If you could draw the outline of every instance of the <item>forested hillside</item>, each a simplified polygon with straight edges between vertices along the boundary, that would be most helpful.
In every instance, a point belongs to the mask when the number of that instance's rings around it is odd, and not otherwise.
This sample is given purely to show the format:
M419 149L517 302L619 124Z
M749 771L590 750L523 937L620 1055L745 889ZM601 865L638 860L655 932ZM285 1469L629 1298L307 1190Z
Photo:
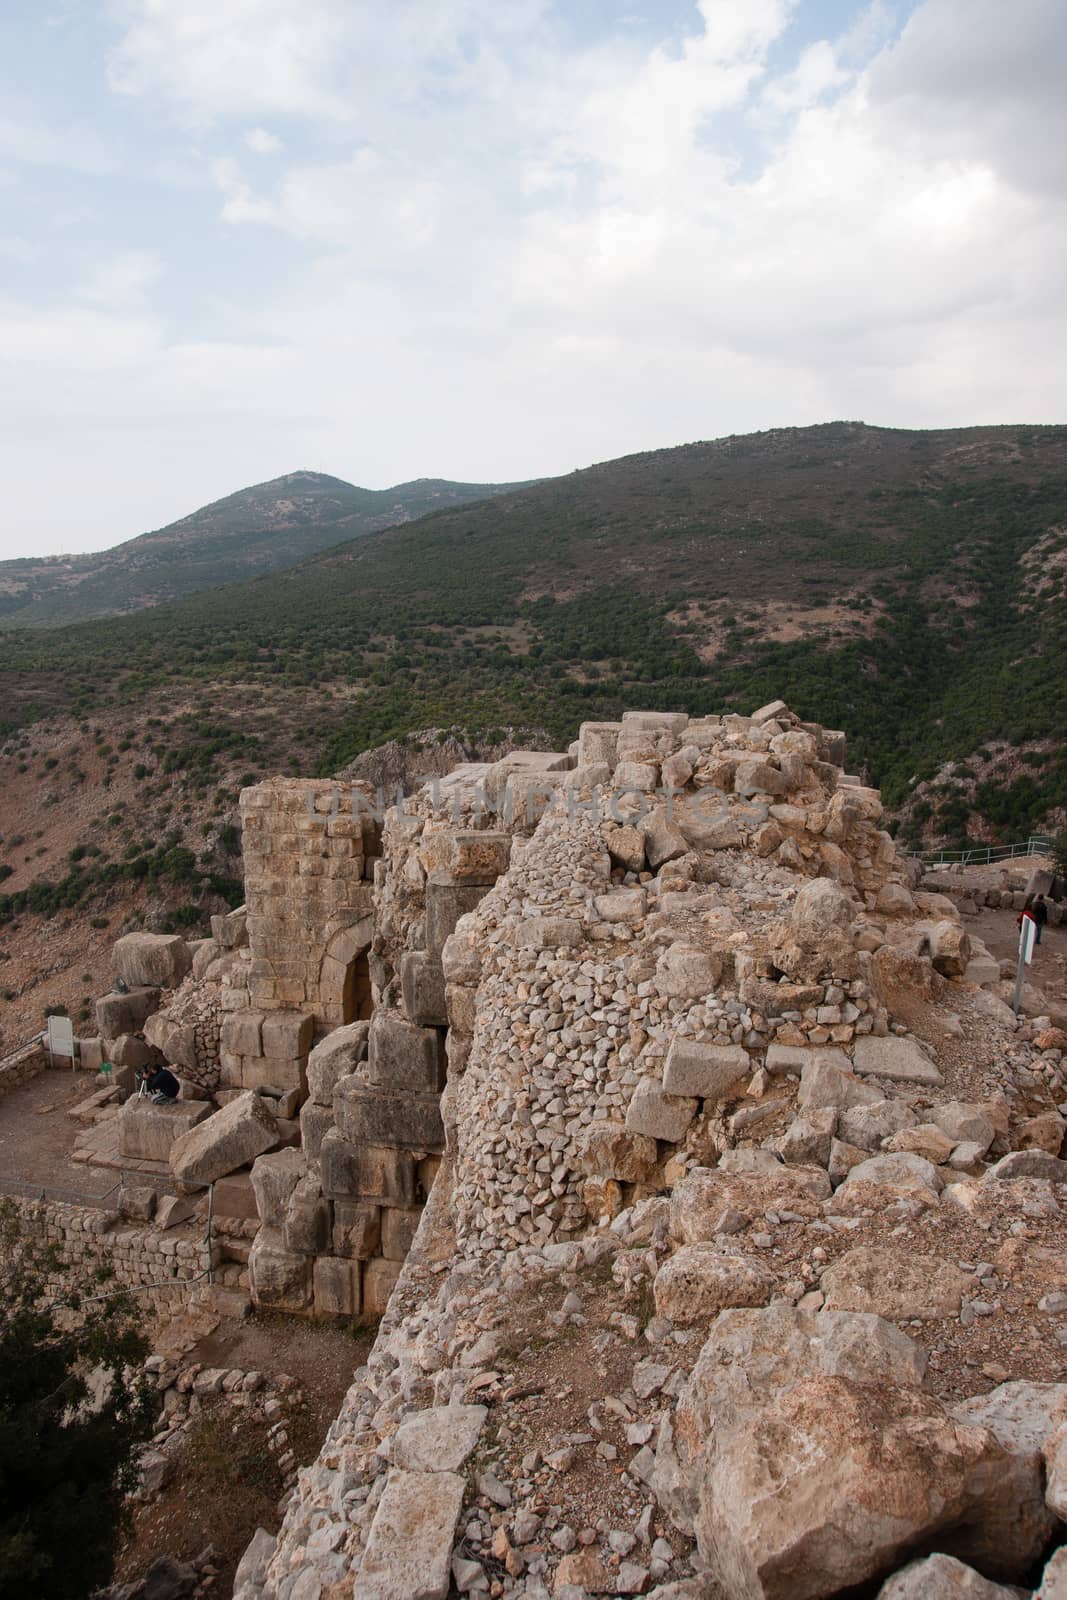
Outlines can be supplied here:
M194 708L184 761L240 732L242 702L265 703L274 689L303 690L309 715L302 733L305 766L323 772L408 729L459 724L476 734L504 724L542 725L560 740L584 718L609 717L626 706L747 709L780 694L799 712L848 730L852 764L883 786L909 837L1012 836L1052 823L1067 800L1067 659L1062 636L1067 577L1067 428L1013 427L914 432L835 422L636 455L357 539L289 570L121 619L44 635L11 634L0 671L9 760L35 720L64 713L87 717L100 707L188 704Z

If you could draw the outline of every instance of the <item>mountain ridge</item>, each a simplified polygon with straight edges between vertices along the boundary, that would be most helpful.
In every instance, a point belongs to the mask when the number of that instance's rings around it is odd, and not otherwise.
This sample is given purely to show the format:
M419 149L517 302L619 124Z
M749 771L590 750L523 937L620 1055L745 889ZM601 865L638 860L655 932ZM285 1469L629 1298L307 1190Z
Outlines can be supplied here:
M514 489L517 485L471 484L436 478L420 478L379 490L365 489L328 474L299 469L215 500L161 528L150 530L98 552L0 561L0 629L52 627L108 615L126 614L300 561L330 545L417 518L442 505L462 504Z

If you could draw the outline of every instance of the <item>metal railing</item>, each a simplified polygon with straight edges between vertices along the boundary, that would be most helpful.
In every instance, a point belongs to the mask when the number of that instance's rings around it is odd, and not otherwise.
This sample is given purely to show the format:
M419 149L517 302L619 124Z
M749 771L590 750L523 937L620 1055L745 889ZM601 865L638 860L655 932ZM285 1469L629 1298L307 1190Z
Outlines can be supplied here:
M1005 845L977 846L961 851L938 850L918 853L917 858L927 866L960 865L990 865L1022 857L1050 854L1054 847L1054 840L1047 836L1035 835L1022 842Z

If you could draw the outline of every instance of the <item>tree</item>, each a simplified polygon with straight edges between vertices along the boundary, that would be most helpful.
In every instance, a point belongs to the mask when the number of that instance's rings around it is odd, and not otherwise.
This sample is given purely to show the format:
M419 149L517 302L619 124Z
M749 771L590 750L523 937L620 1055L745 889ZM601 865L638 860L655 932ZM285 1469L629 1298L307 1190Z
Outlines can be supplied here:
M151 1435L158 1399L142 1367L149 1348L133 1298L98 1272L94 1277L64 1266L34 1217L24 1218L10 1200L0 1203L0 1600L33 1594L39 1600L80 1600L111 1579L118 1542L127 1521L126 1495L136 1482L135 1448Z
M1054 841L1053 850L1057 873L1061 876L1067 877L1067 829L1058 831Z

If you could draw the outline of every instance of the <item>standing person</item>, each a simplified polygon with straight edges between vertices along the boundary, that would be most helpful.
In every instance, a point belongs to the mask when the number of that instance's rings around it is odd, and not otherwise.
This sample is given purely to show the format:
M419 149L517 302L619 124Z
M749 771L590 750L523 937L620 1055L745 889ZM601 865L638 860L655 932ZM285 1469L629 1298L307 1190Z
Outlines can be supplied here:
M1038 895L1035 900L1031 909L1031 914L1036 924L1036 932L1035 941L1036 945L1040 945L1044 928L1048 918L1047 905L1043 895Z

